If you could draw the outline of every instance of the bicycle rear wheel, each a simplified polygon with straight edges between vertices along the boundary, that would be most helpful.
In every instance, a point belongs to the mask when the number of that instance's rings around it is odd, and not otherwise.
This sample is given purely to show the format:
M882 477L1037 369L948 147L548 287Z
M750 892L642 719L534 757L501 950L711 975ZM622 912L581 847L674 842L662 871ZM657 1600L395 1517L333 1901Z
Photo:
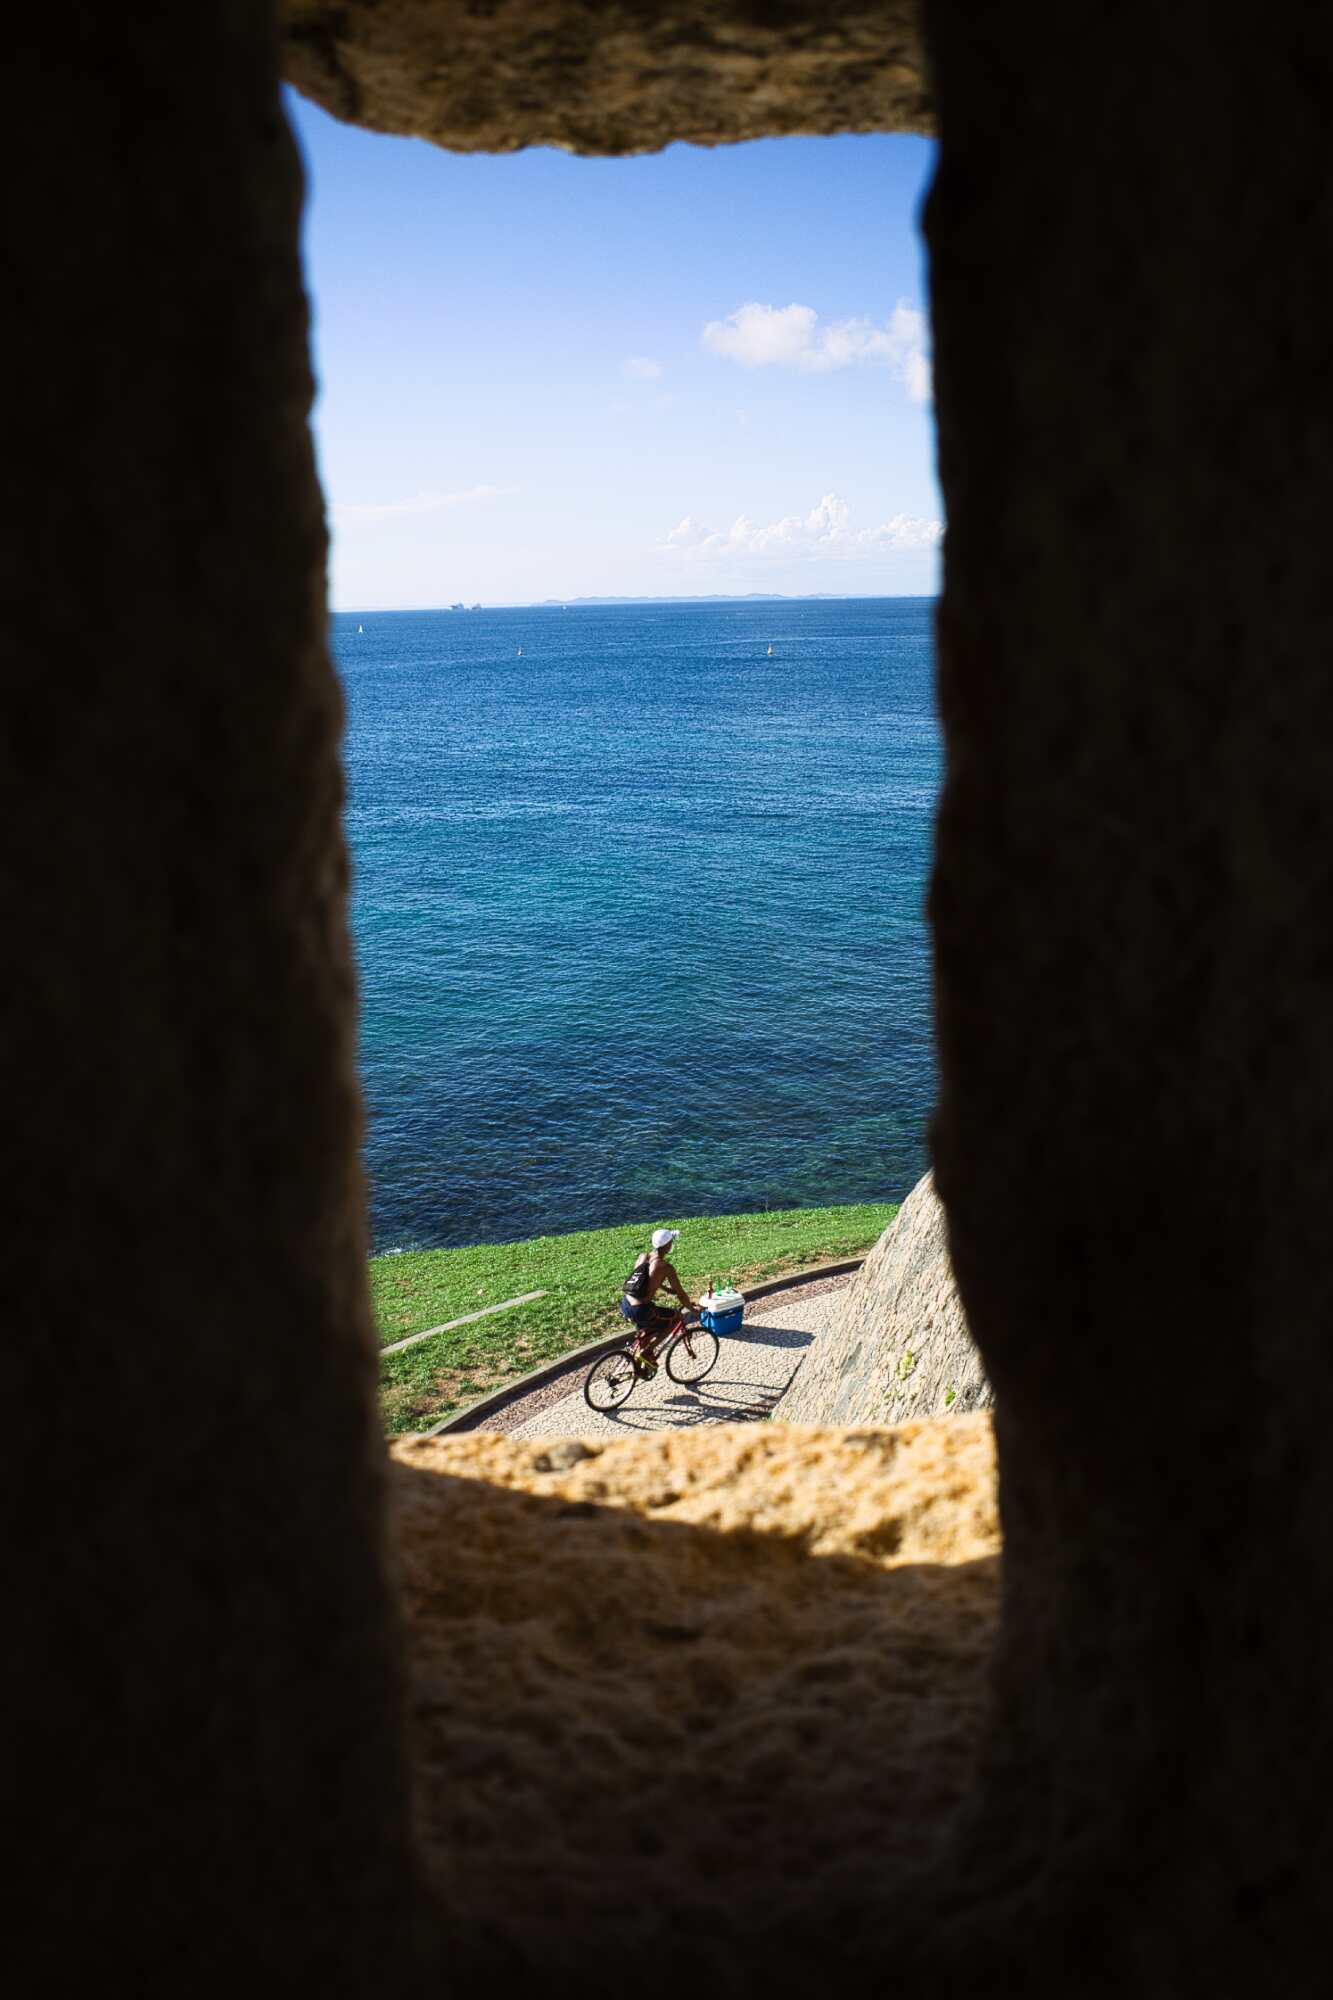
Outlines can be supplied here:
M718 1337L703 1326L696 1326L684 1330L672 1343L666 1357L667 1373L673 1381L683 1385L688 1385L702 1381L715 1365L720 1349Z
M628 1399L637 1378L636 1364L630 1350L621 1348L601 1357L592 1364L584 1380L584 1397L593 1411L604 1412L615 1410Z

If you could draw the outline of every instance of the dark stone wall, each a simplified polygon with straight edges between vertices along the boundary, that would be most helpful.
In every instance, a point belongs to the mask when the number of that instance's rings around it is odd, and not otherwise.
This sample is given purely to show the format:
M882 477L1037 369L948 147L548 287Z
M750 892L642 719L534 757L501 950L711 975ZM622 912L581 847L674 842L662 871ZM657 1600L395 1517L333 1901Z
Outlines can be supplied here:
M1333 158L1327 140L1333 77L1317 10L1277 7L1261 20L1205 5L986 10L935 0L926 8L939 111L941 162L928 208L941 470L948 520L939 663L949 757L933 893L942 1091L934 1149L959 1284L996 1393L1007 1586L995 1751L963 1877L972 1911L955 1933L961 1952L988 1940L1029 1980L1064 1963L1068 1990L1169 1994L1322 1991L1332 1943L1327 1902L1333 1486L1333 1036L1333 581L1325 530L1333 502Z
M844 1990L1320 1994L1330 1954L1328 1815L1333 1213L1333 585L1324 547L1333 472L1333 174L1325 127L1333 86L1316 9L1069 5L1059 13L929 0L942 152L929 210L941 466L949 523L939 641L948 762L934 893L942 1095L934 1145L958 1282L997 1397L1007 1587L993 1748L951 1873L827 1917L858 1963ZM414 1959L416 1917L365 1281L334 681L323 648L323 512L312 468L295 158L277 106L278 32L259 0L182 10L158 0L127 13L85 5L11 28L6 150L13 354L4 401L11 526L3 545L7 706L0 872L9 1361L16 1413L1 1457L11 1549L5 1696L12 1826L7 1966L19 1992L227 1993L258 1978L293 1991L379 1992ZM797 52L780 87L718 27L639 123L622 81L602 87L584 6L530 39L537 124L491 129L481 104L468 145L557 136L595 150L858 122L820 68L864 18L782 9L770 55ZM826 1975L828 1944L808 1932L734 1976L734 1992ZM436 131L437 102L388 64L411 129ZM316 53L344 16L292 5ZM570 123L544 123L552 76L572 79Z
M6 1968L15 1992L232 1993L259 1974L295 1992L393 1967L411 1907L396 1710L397 1627L380 1560L382 1471L367 1310L338 761L339 697L323 645L325 530L307 426L311 384L297 242L300 172L278 103L276 39L266 5L166 6L86 7L25 16L6 47L20 77L5 116L10 365L5 376L3 461L13 497L3 544L6 706L0 908L9 966L2 986L7 1365L15 1409L1 1457L11 1543L6 1592Z

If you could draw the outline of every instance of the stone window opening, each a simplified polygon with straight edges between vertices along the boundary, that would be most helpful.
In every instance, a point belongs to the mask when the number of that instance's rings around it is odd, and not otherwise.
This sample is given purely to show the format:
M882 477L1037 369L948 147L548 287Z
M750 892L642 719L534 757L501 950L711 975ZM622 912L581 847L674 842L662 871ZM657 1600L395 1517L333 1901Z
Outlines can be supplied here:
M949 762L932 902L942 1089L933 1150L961 1290L995 1387L1006 1569L988 1747L954 1844L924 1877L900 1854L852 1900L805 1911L775 1895L771 1931L736 1957L687 1911L639 1983L676 1990L681 1966L737 1989L829 1972L937 1991L1321 1992L1325 1977L1329 1234L1327 653L1329 163L1322 21L1282 8L1243 36L1213 7L990 11L927 0L924 16L941 158L928 209L940 463L949 523L938 654ZM375 1991L392 1972L447 1968L463 1982L517 1956L458 1921L442 1939L418 1888L403 1739L397 1574L384 1555L385 1468L370 1395L350 969L343 921L336 693L322 647L323 514L311 463L296 168L278 116L279 60L372 123L380 99L427 130L436 71L451 105L564 120L570 143L623 145L653 106L671 137L727 112L763 131L897 119L912 78L913 16L857 7L829 16L571 11L294 5L279 23L266 6L24 19L13 48L26 85L10 105L14 337L7 458L23 501L11 545L7 909L14 1370L22 1413L7 1456L15 1516L12 1777L25 1835L12 1872L15 1983L41 1993L114 1972L137 1993L230 1991L255 1973ZM479 1838L487 1752L480 1733L458 1829ZM413 20L444 34L423 63Z

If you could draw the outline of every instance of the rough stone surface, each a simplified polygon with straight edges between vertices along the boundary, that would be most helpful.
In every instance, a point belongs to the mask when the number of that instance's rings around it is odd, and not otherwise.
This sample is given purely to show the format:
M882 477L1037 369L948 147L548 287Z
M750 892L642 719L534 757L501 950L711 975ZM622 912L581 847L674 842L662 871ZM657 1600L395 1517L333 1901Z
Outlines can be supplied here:
M1322 526L1333 516L1333 152L1327 139L1333 68L1319 10L1278 7L1252 35L1239 8L1146 5L987 9L934 0L926 8L941 123L939 169L927 204L940 470L949 530L937 636L947 756L932 893L940 1083L933 1152L959 1289L995 1391L1007 1576L996 1735L972 1842L955 1863L973 1903L949 1936L960 1950L1009 1954L1015 1991L1066 1962L1065 1991L1164 1995L1320 1991L1333 1945L1327 1896L1333 1841L1325 1774L1333 1763L1333 1570L1327 1550L1333 1511L1333 783L1333 572Z
M928 1173L913 1190L860 1269L831 1303L827 1324L803 1360L775 1414L784 1422L829 1424L898 1423L914 1418L962 1414L991 1405L992 1397L953 1279L944 1213Z
M455 150L503 152L530 145L556 145L579 153L626 154L653 151L677 139L710 144L777 134L928 130L932 113L914 0L861 0L815 8L785 0L669 0L487 0L283 0L284 67L288 80L334 115L378 130L422 136Z
M396 1689L396 1614L382 1555L382 1466L365 1277L352 976L345 932L338 689L324 649L324 521L307 424L312 391L298 245L300 171L280 107L273 23L250 0L182 9L150 0L140 7L25 16L8 34L7 59L25 86L4 119L9 351L1 453L13 497L3 551L6 720L0 743L0 931L9 947L0 996L7 1384L13 1402L3 1455L9 1619L4 1653L7 1991L21 1996L115 1989L138 1996L235 1994L262 1972L273 1989L365 1991L410 1948L412 1876Z
M841 1910L886 1911L934 1854L967 1790L985 1711L985 1672L999 1606L999 1545L989 1418L847 1433L771 1425L722 1426L582 1449L484 1434L395 1444L394 1501L408 1621L423 1836L445 1917L452 1929L489 1934L562 1990L568 1973L576 1991L659 1990L690 1970L708 1993L774 1985L764 1971L774 1930L828 1925L849 1968L856 1951Z
M1333 512L1333 71L1320 8L925 2L940 163L927 208L940 474L948 520L939 652L947 773L932 894L940 1093L933 1151L960 1293L995 1389L1006 1568L992 1712L979 1774L940 1867L903 1894L957 1803L979 1711L978 1618L985 1566L807 1550L799 1521L843 1516L857 1487L843 1447L724 1520L669 1518L695 1432L638 1440L634 1506L404 1471L435 1494L403 1548L414 1620L424 1809L457 1991L481 1991L501 1865L470 1856L502 1824L511 1884L538 1928L560 1924L522 1855L559 1858L592 1795L595 1821L564 1892L590 1895L592 1847L649 1904L672 1880L653 1865L657 1799L681 1867L758 1842L772 1927L736 1979L710 1978L756 1894L742 1868L732 1914L710 1881L632 1983L679 1994L671 1955L691 1953L699 1994L840 1991L1087 1996L1324 1995L1330 1965L1333 1305L1333 598L1326 529ZM294 156L280 117L276 16L257 0L18 11L7 37L8 282L5 822L0 860L9 1385L7 1633L8 1983L19 1994L441 1991L400 1976L415 1935L357 1170L354 993L344 932L337 691L322 647L324 530L312 465ZM417 17L386 4L288 17L291 74L365 122L504 147L536 138L603 149L917 120L902 107L879 11L754 9L754 18L476 4L436 15L478 79L475 105L443 48L444 94L392 37ZM443 1524L470 1501L512 1521L484 1564ZM569 1991L625 1987L589 1930ZM722 1668L755 1661L759 1754L745 1737L750 1689ZM711 1771L702 1741L720 1713L733 1755ZM562 1624L535 1551L566 1578ZM602 1710L574 1683L609 1662ZM980 1418L936 1427L951 1452Z

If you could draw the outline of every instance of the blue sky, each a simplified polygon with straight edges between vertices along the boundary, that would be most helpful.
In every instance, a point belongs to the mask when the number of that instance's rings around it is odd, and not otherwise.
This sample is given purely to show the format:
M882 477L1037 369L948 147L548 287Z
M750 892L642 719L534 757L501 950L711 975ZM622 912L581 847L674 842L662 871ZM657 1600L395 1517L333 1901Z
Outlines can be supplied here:
M288 105L309 176L303 254L314 319L317 448L332 523L331 600L336 609L428 608L460 599L500 605L583 595L684 595L756 591L915 594L936 588L940 502L935 484L923 260L916 218L933 157L930 142L903 136L770 140L717 150L679 146L639 159L587 160L544 149L508 156L464 156L343 126L289 92Z

